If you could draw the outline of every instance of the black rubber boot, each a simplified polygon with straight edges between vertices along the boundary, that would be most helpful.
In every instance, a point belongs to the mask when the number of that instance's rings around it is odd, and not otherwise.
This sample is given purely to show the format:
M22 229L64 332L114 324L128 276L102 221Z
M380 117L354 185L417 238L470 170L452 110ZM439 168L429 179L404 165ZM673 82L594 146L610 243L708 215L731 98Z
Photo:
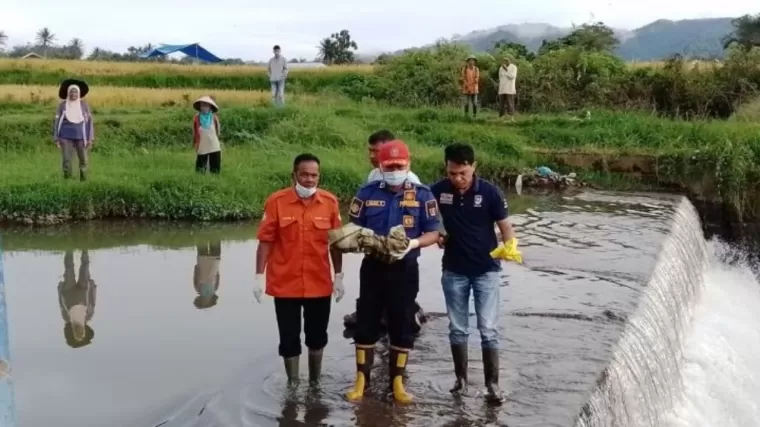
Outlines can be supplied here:
M297 357L283 358L286 374L288 379L288 383L290 386L297 385L299 381L299 368L300 356L295 356Z
M354 388L347 393L346 396L350 401L356 401L361 400L370 382L370 376L372 367L374 363L374 346L356 346L356 355L357 373Z
M465 116L468 116L469 112L469 105L465 105L464 110Z
M456 379L454 387L450 391L451 393L463 395L467 394L467 381L468 359L468 347L466 343L461 345L451 345L451 351L453 359Z
M483 364L484 368L485 383L487 390L486 399L489 403L498 404L503 403L505 399L498 383L499 381L499 349L482 349Z
M477 106L473 106L473 117L474 119L477 115Z
M309 380L311 385L318 385L321 375L322 364L323 354L323 350L310 350L308 356Z
M405 372L409 353L408 351L402 351L392 348L391 347L389 354L389 363L390 383L394 399L396 401L400 403L411 403L413 396L407 392L406 392L403 381L403 376Z
M71 177L71 172L69 171L64 171L63 174L63 178L66 179L70 179Z
M86 181L87 179L87 175L86 171L80 171L80 181Z

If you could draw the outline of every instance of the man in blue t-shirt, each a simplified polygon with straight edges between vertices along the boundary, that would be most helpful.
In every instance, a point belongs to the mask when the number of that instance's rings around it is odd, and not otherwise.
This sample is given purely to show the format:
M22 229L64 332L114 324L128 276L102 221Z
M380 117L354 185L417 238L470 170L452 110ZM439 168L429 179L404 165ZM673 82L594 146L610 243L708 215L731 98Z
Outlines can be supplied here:
M508 220L508 208L506 200L499 188L475 175L476 162L473 148L467 144L455 143L445 148L445 159L447 178L432 185L431 189L439 204L444 230L440 243L444 248L442 263L442 283L450 325L450 343L455 368L456 382L451 393L465 393L467 385L469 306L470 293L473 294L478 327L480 334L486 386L488 390L487 399L495 404L505 401L498 384L499 364L499 349L497 325L500 300L500 261L491 257L491 252L498 247L494 224L498 226L507 248L516 245L515 233Z

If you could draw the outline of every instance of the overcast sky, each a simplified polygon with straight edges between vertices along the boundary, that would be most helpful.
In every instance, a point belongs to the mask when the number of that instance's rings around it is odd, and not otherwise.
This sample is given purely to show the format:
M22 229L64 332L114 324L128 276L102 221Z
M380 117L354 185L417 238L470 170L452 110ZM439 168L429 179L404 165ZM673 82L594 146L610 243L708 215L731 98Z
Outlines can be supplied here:
M285 56L313 59L319 40L340 29L348 29L358 44L360 52L373 53L426 44L439 38L510 23L541 22L563 27L599 19L616 28L635 28L660 18L680 19L736 16L760 11L758 0L725 0L721 2L677 0L571 0L349 0L287 0L282 2L253 0L216 0L209 2L194 0L130 0L123 2L96 0L80 0L72 3L55 0L0 0L0 29L8 35L10 46L33 40L35 32L42 27L48 26L61 44L77 36L83 40L88 50L96 46L121 51L132 45L168 43L175 44L198 42L220 57L238 57L248 60L263 60L271 56L271 45L281 44ZM119 6L106 6L109 2Z

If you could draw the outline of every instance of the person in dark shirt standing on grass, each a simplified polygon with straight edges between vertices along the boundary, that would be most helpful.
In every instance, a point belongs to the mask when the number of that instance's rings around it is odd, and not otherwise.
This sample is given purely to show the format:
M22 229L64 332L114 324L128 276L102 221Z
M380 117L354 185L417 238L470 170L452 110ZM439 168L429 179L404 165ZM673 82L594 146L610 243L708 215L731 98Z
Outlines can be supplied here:
M469 302L471 290L473 295L478 328L480 332L487 398L491 403L502 403L504 398L499 386L499 349L497 323L500 300L500 261L492 256L493 251L499 257L510 258L500 254L506 252L515 254L517 242L514 231L508 220L508 208L506 200L499 188L475 175L476 160L473 148L467 144L455 143L445 147L445 161L448 178L433 184L431 189L438 202L445 230L439 243L444 247L442 283L450 325L450 343L455 368L456 382L451 392L465 394L467 386ZM499 227L506 249L500 251L494 228L494 222Z

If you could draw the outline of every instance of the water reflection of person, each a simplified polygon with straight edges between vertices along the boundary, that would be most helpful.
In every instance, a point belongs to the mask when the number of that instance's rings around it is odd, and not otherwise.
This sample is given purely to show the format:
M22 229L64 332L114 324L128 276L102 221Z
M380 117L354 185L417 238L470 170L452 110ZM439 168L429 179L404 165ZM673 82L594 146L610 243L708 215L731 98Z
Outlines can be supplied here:
M81 254L80 265L78 277L76 277L73 250L68 250L64 256L64 269L63 280L59 282L58 289L59 303L63 319L65 323L63 332L67 344L73 348L79 348L90 344L94 337L94 330L87 324L93 317L96 300L96 286L90 275L90 260L88 250L83 250Z
M282 415L279 419L278 427L303 427L327 425L325 421L329 415L329 407L323 403L318 399L310 399L305 402L305 411L303 421L298 421L299 406L298 402L288 398L284 403L282 409Z
M213 307L217 303L218 299L217 293L220 282L220 275L219 270L221 255L221 240L209 241L197 246L197 261L194 267L193 280L194 287L198 295L194 301L195 308L202 309Z

